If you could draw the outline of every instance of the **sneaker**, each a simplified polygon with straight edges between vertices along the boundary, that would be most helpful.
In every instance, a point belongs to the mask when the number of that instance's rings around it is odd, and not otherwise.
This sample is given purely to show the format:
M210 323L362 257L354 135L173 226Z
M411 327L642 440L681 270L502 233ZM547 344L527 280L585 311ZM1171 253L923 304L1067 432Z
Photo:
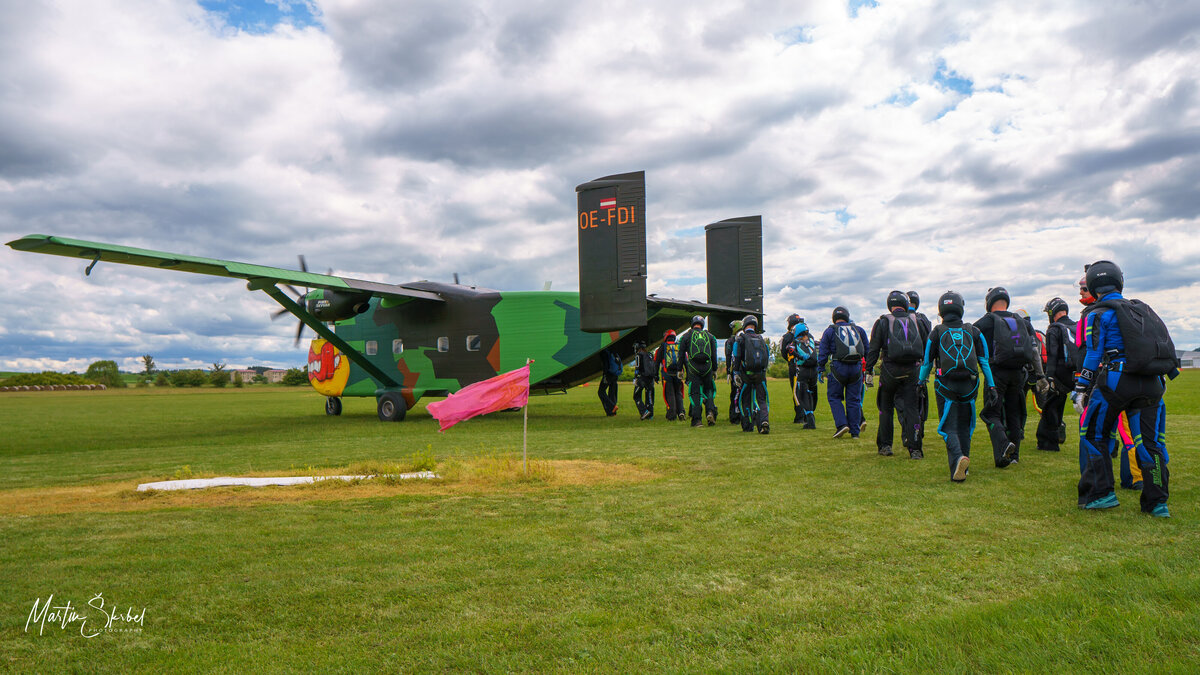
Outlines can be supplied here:
M715 416L710 411L707 415L707 422L708 426L714 426L716 423Z
M612 415L616 415L619 409L619 406L615 405L614 405L611 412Z
M964 481L968 473L969 463L969 457L962 455L956 464L954 472L951 479L958 482Z
M1162 518L1171 518L1167 504L1163 503L1158 503L1149 514L1152 516Z
M893 456L893 452L890 446L884 446L877 449L880 456Z
M765 435L769 434L770 430L769 422L764 422L759 429L759 433Z
M850 430L848 426L843 426L837 430L833 436L833 438L839 438L847 434Z
M640 416L641 420L645 420L649 419L652 415L652 413L648 410L643 412Z
M1113 508L1119 506L1119 501L1114 492L1110 492L1109 494L1101 498L1086 503L1082 508L1090 510L1097 510Z
M860 432L865 431L868 425L867 421L863 420L860 424L860 428L859 430Z
M1137 481L1132 484L1132 485L1130 489L1137 490L1142 490L1143 486L1143 482L1141 481Z
M910 449L909 451L910 455L910 459L918 460L923 459L923 451L920 449Z
M1002 458L1010 463L1017 463L1017 453L1018 449L1015 443L1010 442L1003 451Z

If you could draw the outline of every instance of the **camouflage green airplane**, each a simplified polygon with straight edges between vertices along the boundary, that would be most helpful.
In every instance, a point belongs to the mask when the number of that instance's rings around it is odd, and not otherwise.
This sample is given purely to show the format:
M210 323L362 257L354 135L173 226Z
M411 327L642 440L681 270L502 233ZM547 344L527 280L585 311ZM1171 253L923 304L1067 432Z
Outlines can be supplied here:
M728 320L750 313L761 314L761 221L757 218L725 221L708 226L711 271L713 245L722 247L723 260L729 261L729 231L747 242L744 259L758 258L757 268L747 273L749 293L735 286L721 291L749 301L723 304L665 299L645 295L644 176L641 172L604 178L580 186L581 293L551 291L511 292L425 281L396 285L44 235L29 235L6 244L16 250L80 258L93 261L88 270L100 261L244 279L249 290L264 291L319 336L310 343L307 375L314 389L326 396L326 414L341 414L341 396L376 397L379 418L397 422L424 396L445 396L473 383L519 367L532 358L530 379L534 393L552 393L592 380L600 374L599 352L608 347L630 356L634 340L658 343L666 329L684 330L694 314L710 315L717 337ZM286 291L293 284L314 289L294 299ZM585 278L585 270L602 272L603 280ZM640 270L636 259L638 227L641 235ZM631 299L629 291L640 284L639 296ZM739 248L733 243L734 265Z

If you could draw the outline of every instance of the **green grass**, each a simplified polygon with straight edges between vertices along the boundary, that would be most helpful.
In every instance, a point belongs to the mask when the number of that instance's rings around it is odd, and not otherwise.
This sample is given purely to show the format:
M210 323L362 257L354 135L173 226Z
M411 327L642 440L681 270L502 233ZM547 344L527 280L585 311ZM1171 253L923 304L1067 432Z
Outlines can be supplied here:
M1200 670L1200 527L1195 447L1200 436L1200 376L1190 372L1171 385L1168 400L1172 520L1141 516L1135 493L1121 491L1122 507L1101 514L1076 509L1077 454L1072 443L1059 455L1033 450L1033 417L1019 467L991 469L985 433L976 433L971 478L963 485L950 484L941 440L930 434L924 461L877 457L872 440L832 440L827 406L821 405L818 432L802 432L778 404L771 436L744 434L727 424L694 430L679 422L637 422L626 384L619 417L603 418L592 386L530 401L530 457L634 462L663 476L650 482L231 507L0 517L0 670L388 671L1073 672ZM182 470L217 474L389 462L444 461L521 453L520 413L473 419L441 435L421 405L400 425L377 422L372 400L349 399L342 418L324 417L321 398L310 391L275 388L0 394L0 490L170 477ZM83 639L72 631L24 632L33 600L51 594L83 604L100 591L108 601L146 608L144 631ZM772 400L785 402L786 384L772 382Z

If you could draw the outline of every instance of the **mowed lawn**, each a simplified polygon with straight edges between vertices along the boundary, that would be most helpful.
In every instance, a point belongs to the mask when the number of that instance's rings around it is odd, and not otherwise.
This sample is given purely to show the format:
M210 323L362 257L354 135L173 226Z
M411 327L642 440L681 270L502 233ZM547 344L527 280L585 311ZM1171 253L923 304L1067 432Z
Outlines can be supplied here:
M745 434L725 422L701 430L663 420L637 421L628 384L621 383L621 414L605 419L591 387L530 401L529 453L538 460L597 460L647 469L650 480L560 486L501 481L491 489L434 494L398 485L388 496L285 503L22 515L0 511L0 671L420 671L1039 672L1200 671L1200 496L1196 449L1200 435L1200 375L1190 371L1169 386L1168 405L1172 519L1163 521L1139 513L1136 493L1119 490L1120 508L1097 514L1076 509L1077 443L1073 421L1064 453L1035 451L1031 416L1019 466L994 470L985 432L977 430L970 479L951 485L943 446L930 425L925 461L875 455L875 411L864 439L835 439L826 404L819 409L818 432L791 425L786 383L771 382L773 433ZM342 418L325 417L321 398L312 391L249 387L242 390L145 390L0 394L0 495L19 489L36 501L39 489L170 477L188 472L221 475L269 471L298 476L308 470L432 455L440 462L521 454L521 415L508 412L466 422L442 435L421 405L401 424L378 423L372 400L348 399ZM100 592L109 606L145 608L142 631L82 637L78 626L25 627L35 600L51 596L83 607Z

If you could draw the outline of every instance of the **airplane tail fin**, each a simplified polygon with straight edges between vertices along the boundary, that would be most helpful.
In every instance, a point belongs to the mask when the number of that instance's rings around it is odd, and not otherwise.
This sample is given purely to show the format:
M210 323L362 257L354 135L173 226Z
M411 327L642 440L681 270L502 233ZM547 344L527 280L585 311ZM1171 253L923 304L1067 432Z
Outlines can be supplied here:
M578 245L581 330L589 332L605 332L643 326L647 323L646 283L647 279L645 208L645 173L640 171L600 178L577 186L578 212Z
M708 303L743 308L749 313L758 315L761 322L763 310L762 221L761 215L727 219L705 226L706 244Z

